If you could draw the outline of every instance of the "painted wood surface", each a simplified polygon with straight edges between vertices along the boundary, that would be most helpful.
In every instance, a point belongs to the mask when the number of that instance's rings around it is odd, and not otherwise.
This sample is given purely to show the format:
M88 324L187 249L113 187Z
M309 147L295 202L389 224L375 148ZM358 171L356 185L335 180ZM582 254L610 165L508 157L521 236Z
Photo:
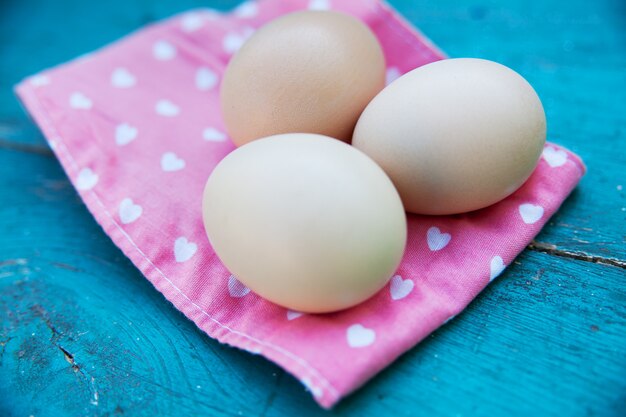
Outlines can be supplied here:
M78 198L51 152L10 91L12 85L28 74L86 53L150 22L193 7L231 8L239 1L90 2L27 0L0 3L0 322L0 415L14 416L293 415L419 415L444 416L471 415L622 416L626 407L626 185L626 3L620 0L591 2L463 1L390 1L451 56L476 56L500 61L522 73L537 89L547 110L550 139L581 154L590 172L533 245L466 310L329 413L320 409L296 380L268 361L210 340L162 298L101 231Z

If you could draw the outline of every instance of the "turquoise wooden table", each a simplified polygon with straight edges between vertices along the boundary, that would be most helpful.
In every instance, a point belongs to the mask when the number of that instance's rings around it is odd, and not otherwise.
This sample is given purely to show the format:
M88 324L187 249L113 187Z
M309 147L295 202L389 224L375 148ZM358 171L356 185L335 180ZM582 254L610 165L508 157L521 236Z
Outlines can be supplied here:
M363 416L408 415L449 416L626 416L626 4L623 0L573 1L393 0L392 4L452 56L482 57L502 62L526 76L542 97L548 117L550 139L582 155L590 170L585 178L533 244L462 313L330 412L320 409L298 381L268 361L210 340L162 297L107 238L81 202L42 137L12 95L12 85L28 75L101 46L145 24L192 7L232 8L238 1L109 1L105 2L24 0L0 3L0 416L240 416L309 416L320 415Z

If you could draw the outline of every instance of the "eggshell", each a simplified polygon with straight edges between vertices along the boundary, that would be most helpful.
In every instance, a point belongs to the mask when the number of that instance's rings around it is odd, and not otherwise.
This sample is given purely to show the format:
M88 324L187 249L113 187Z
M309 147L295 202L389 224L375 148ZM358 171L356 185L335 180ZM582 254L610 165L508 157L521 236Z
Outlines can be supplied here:
M375 36L365 25L355 18L341 13L326 11L305 11L289 14L272 21L257 31L243 46L230 61L224 74L221 90L221 102L223 117L229 134L237 146L259 138L279 133L300 132L319 133L343 140L349 140L361 112L372 98L384 87L385 65L382 50Z
M360 118L354 132L353 145L367 154L379 164L391 178L399 192L407 211L422 214L450 214L471 211L488 206L510 195L527 180L537 163L546 139L546 118L540 99L527 81L511 69L494 62L478 59L449 59L422 66L399 78L378 94L366 108Z
M404 251L407 229L405 213L398 194L388 177L370 158L349 145L328 137L312 134L282 134L252 142L235 150L220 162L207 181L203 199L203 218L209 241L220 259L235 277L257 294L275 303L297 311L319 313L344 309L359 303L372 296L386 284L398 266Z

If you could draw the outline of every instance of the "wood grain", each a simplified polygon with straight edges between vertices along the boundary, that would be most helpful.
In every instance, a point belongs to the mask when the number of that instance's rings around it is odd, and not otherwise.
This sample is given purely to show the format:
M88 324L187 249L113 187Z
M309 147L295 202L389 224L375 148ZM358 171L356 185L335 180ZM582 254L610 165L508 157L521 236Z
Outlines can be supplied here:
M537 239L532 251L527 251L466 310L329 413L322 411L296 380L262 358L224 346L208 338L161 297L104 234L86 210L38 132L13 97L9 87L25 76L97 48L147 23L207 2L188 0L175 1L45 2L28 1L0 3L0 376L0 416L26 416L279 415L423 415L442 416L469 415L621 416L626 406L626 274L626 203L623 189L626 185L626 4L622 1L574 2L509 0L498 4L476 0L439 2L396 0L390 2L452 56L474 56L497 60L519 71L535 86L547 109L550 139L579 152L589 167L588 175ZM210 6L229 9L239 1L208 2Z

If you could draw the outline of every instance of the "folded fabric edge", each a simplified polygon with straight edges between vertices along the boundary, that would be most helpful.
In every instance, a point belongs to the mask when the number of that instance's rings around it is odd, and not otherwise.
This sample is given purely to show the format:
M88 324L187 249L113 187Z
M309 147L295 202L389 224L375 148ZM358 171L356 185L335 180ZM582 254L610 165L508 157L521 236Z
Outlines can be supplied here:
M407 20L392 6L385 0L373 0L380 10L388 15L401 26L401 28L417 39L431 50L436 55L441 59L445 59L449 56L441 49L427 36L415 26Z

